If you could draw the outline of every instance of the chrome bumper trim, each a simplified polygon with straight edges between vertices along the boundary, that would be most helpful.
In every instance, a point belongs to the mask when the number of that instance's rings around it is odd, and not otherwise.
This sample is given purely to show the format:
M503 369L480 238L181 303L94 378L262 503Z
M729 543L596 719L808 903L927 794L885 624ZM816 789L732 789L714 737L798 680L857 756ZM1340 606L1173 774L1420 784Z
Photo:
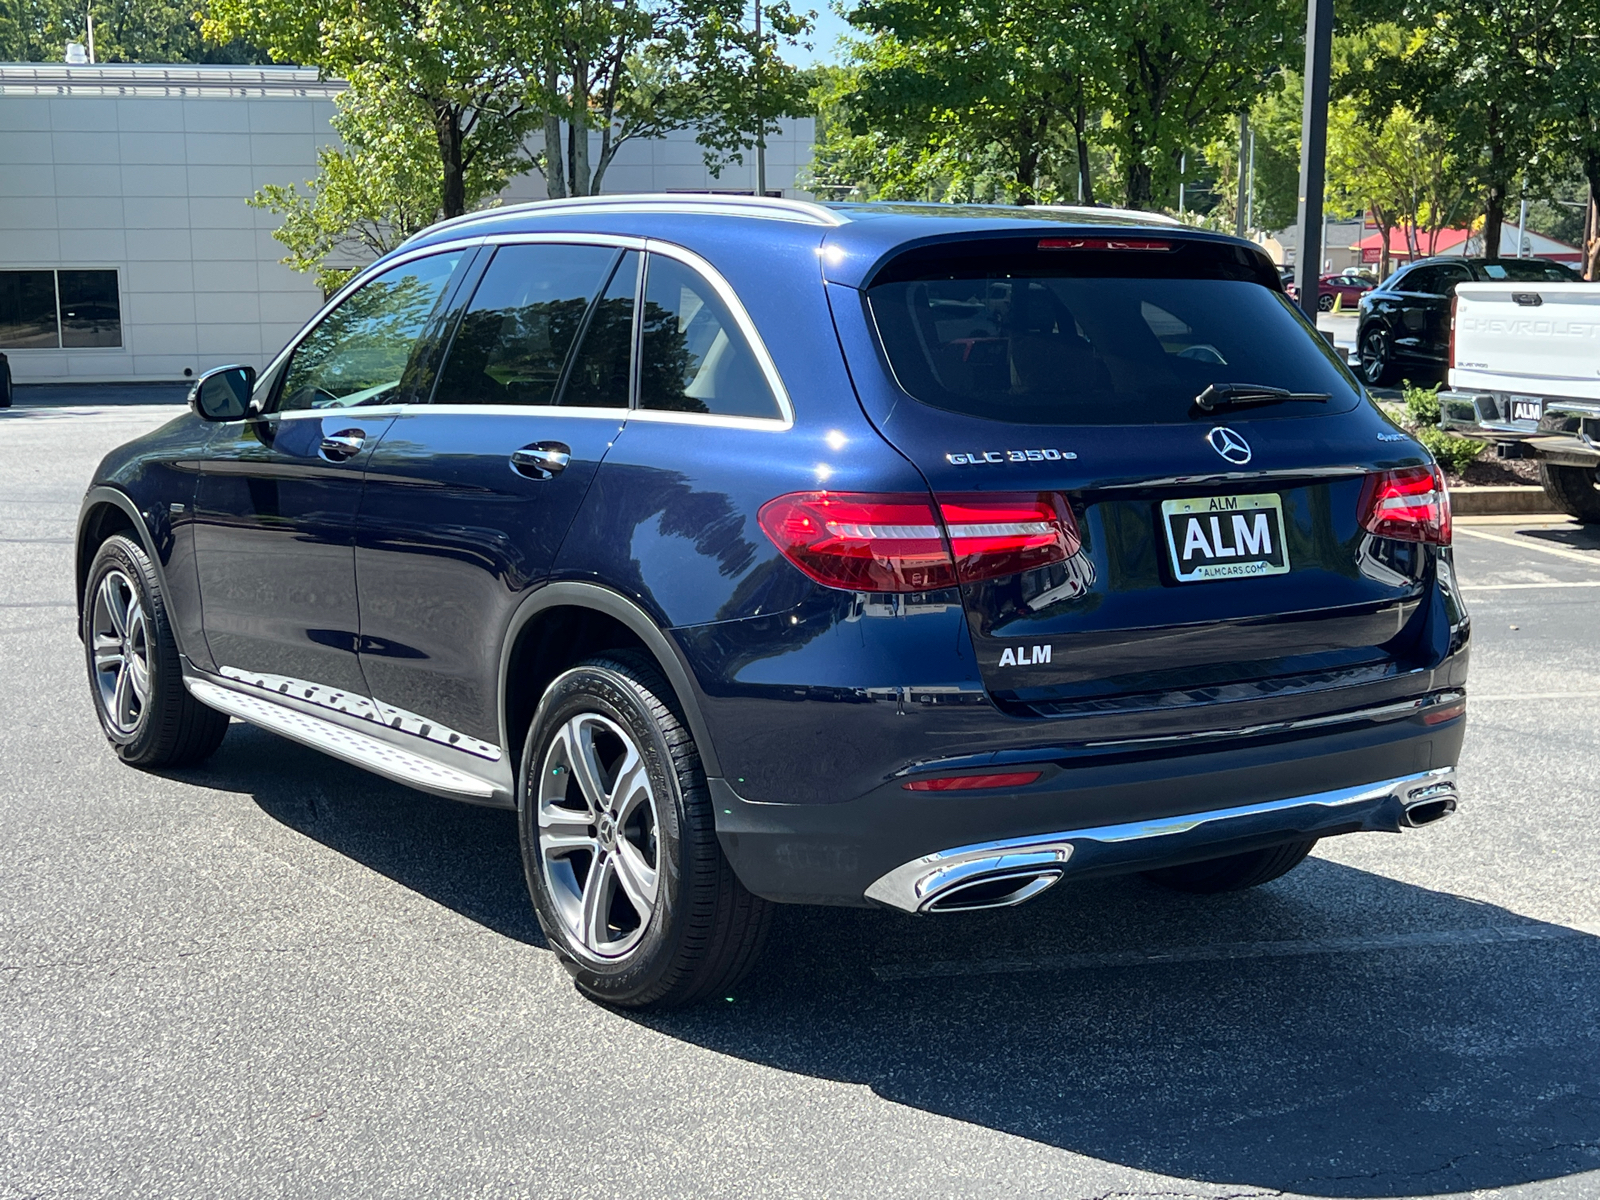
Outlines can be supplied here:
M1214 845L1278 834L1311 836L1356 830L1397 832L1409 827L1405 813L1410 806L1457 796L1454 767L1447 767L1375 783L1219 810L974 844L924 855L884 874L864 891L867 899L908 912L925 912L953 889L987 879L1113 867L1132 871Z

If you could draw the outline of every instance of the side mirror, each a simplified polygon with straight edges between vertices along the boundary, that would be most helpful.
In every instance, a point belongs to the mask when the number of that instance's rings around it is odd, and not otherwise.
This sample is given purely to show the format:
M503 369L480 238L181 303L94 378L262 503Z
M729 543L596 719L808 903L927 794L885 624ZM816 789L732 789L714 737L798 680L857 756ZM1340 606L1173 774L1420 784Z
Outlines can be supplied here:
M190 393L189 404L193 412L204 420L219 422L243 419L249 411L251 394L256 380L256 370L251 366L233 365L214 368L203 373L196 381Z

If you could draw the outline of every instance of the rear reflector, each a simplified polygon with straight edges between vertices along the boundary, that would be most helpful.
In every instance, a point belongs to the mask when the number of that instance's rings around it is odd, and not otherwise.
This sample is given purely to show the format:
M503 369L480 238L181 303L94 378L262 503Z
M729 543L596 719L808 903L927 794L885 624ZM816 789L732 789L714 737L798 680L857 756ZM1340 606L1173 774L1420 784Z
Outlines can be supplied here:
M1455 701L1435 706L1423 712L1423 721L1425 725L1433 726L1452 720L1464 714L1467 706L1465 697Z
M895 494L807 492L780 496L761 507L757 521L786 558L811 578L829 587L868 592L922 592L1014 574L1064 560L1079 551L1081 539L1069 508L1061 497L1046 493L956 494L938 498L939 516L925 494Z
M1047 250L1171 251L1175 247L1170 241L1131 238L1086 237L1042 238L1038 243L1038 249Z
M1437 466L1407 468L1370 475L1364 490L1362 509L1362 527L1380 537L1442 545L1451 544L1451 521L1448 494Z
M1015 772L939 777L910 781L901 785L905 791L957 791L1024 787L1035 782L1042 776L1040 771Z

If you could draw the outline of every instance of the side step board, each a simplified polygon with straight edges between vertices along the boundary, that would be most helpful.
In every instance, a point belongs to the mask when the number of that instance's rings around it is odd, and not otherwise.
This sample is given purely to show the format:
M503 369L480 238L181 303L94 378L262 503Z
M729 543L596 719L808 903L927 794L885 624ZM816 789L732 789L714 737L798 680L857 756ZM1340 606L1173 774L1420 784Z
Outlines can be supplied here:
M368 735L270 701L186 676L184 682L191 694L207 706L256 725L401 784L453 798L485 802L496 794L493 785L486 781Z

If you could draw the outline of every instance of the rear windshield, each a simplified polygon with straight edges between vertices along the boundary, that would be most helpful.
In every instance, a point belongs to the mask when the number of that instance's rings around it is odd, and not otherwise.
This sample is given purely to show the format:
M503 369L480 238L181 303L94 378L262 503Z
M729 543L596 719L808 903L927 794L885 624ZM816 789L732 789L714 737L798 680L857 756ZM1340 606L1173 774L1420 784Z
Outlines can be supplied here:
M1479 264L1478 269L1487 279L1520 282L1555 281L1578 281L1582 276L1561 264L1531 260L1503 259L1498 262Z
M1227 415L1261 418L1302 416L1349 410L1362 398L1358 386L1327 343L1310 331L1278 288L1274 270L1244 250L1219 243L1171 243L1172 249L1044 249L1007 242L962 244L914 251L888 264L866 291L886 355L901 387L918 400L941 409L1007 422L1062 425L1178 423ZM1213 384L1263 385L1302 394L1327 394L1326 401L1300 400L1202 413L1194 399Z

